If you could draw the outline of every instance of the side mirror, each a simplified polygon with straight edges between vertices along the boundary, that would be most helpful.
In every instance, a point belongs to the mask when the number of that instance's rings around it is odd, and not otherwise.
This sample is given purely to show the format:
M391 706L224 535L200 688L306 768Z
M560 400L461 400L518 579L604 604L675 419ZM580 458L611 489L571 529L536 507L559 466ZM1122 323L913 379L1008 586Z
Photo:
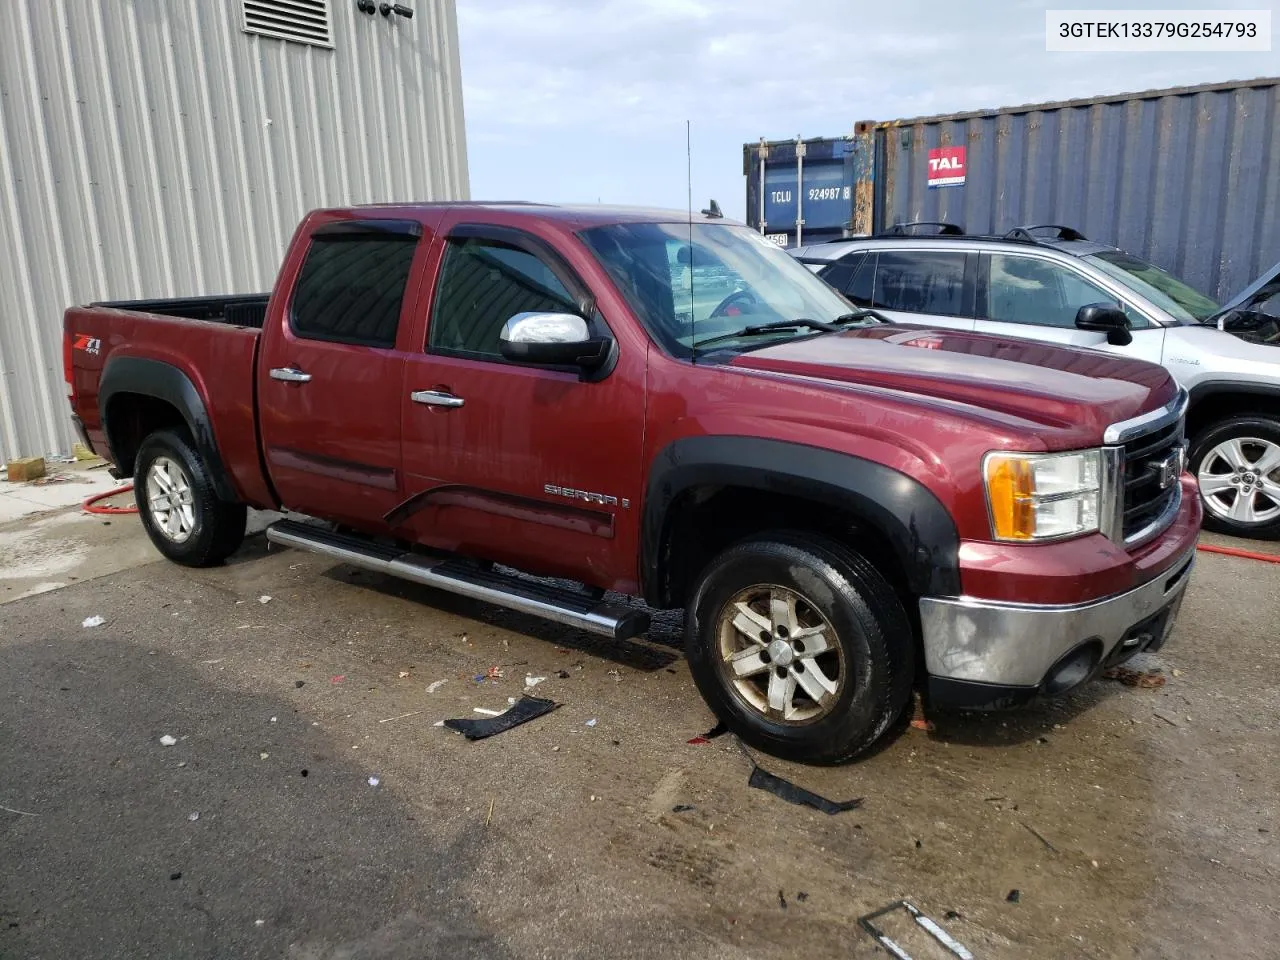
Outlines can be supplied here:
M578 366L586 370L596 369L607 361L612 341L603 337L592 337L587 322L581 317L573 314L557 313L524 312L515 315L506 321L500 334L499 350L504 358L517 362L558 366Z
M1075 325L1078 329L1106 333L1108 344L1119 346L1129 345L1133 339L1130 330L1130 321L1124 312L1113 304L1105 303L1083 305L1077 312Z

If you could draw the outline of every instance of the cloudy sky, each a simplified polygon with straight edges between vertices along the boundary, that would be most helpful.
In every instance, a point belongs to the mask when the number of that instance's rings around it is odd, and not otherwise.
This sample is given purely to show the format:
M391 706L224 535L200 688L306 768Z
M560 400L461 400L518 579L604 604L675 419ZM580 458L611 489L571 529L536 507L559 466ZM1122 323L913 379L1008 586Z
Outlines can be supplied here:
M846 134L857 120L878 120L1280 74L1280 45L1272 53L1046 53L1045 9L1100 8L1104 2L914 0L457 0L472 198L644 204L683 208L686 200L685 120L693 121L693 197L698 207L714 196L729 216L744 217L743 142ZM1279 0L1230 3L1129 0L1123 7L1271 8L1275 28L1280 25Z

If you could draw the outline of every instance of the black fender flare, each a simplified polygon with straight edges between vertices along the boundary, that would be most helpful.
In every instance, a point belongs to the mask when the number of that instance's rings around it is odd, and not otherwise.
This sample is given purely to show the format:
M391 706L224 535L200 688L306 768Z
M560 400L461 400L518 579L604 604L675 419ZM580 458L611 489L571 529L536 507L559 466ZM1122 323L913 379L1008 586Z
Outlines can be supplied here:
M122 447L109 415L112 399L122 394L142 395L164 401L176 409L186 423L198 451L210 471L216 493L220 499L236 503L239 499L233 488L217 445L209 415L203 399L186 373L172 364L150 358L127 357L108 357L100 380L98 400L100 418L112 455L119 458ZM132 475L134 463L121 463L117 460L116 467Z
M641 539L641 576L646 596L652 603L659 599L665 540L670 534L670 510L684 492L702 486L743 487L807 499L852 514L886 538L904 570L911 590L918 595L960 595L959 537L952 515L931 490L905 473L868 459L821 448L771 439L715 435L681 438L664 447L652 461L643 509Z
M1280 399L1280 385L1246 382L1231 380L1205 380L1194 385L1189 391L1189 399L1188 414L1200 402L1212 396L1226 393L1231 394L1260 395Z

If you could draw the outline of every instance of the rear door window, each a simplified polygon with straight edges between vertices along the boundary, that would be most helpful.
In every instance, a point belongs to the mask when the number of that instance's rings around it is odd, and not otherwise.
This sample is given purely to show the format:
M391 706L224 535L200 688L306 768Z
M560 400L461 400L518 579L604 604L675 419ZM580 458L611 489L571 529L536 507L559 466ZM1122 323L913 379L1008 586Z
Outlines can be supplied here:
M879 254L874 283L873 306L878 308L920 314L948 316L971 316L971 297L966 295L971 285L966 282L966 254L962 252L930 251L883 251Z
M290 311L290 327L299 338L386 348L394 348L405 290L418 237L357 234L338 234L313 238L296 283Z
M856 306L862 308L871 308L874 302L873 293L878 254L873 252L866 255L851 279L849 284L845 291L846 297Z
M818 272L818 276L835 289L843 293L852 281L858 268L866 258L866 253L854 253L831 263Z

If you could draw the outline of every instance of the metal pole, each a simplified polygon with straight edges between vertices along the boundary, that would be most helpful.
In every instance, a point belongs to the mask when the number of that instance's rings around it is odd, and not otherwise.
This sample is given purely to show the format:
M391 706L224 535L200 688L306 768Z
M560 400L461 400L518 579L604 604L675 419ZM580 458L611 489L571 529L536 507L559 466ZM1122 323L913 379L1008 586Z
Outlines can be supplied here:
M762 236L766 232L765 209L765 168L769 150L766 140L761 136L759 148L759 229Z
M797 192L796 203L797 207L796 222L796 246L802 246L803 212L803 163L806 152L806 145L798 134L796 139L797 177Z

